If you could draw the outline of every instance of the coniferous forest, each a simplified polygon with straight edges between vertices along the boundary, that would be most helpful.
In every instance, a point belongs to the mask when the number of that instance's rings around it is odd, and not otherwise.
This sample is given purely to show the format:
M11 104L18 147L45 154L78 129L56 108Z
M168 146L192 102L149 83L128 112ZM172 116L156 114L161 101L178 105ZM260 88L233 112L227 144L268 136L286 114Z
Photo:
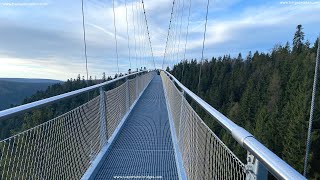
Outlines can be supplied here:
M284 45L276 45L270 53L256 52L250 52L244 57L241 53L235 58L231 58L229 54L222 57L214 57L201 63L196 60L183 61L173 67L172 73L179 81L233 121L247 130L251 133L261 142L302 174L303 168L306 145L308 123L309 117L311 98L317 47L317 42L311 45L309 41L305 41L302 26L298 25L294 35L292 44L288 43ZM312 138L312 145L309 160L310 160L308 177L312 179L316 179L320 178L320 138L319 134L320 124L320 93L317 93ZM235 153L245 157L245 151L224 131L217 124L213 119L193 103L198 113L213 131L218 134L227 145L230 146ZM200 65L202 71L200 81L200 88L198 89Z

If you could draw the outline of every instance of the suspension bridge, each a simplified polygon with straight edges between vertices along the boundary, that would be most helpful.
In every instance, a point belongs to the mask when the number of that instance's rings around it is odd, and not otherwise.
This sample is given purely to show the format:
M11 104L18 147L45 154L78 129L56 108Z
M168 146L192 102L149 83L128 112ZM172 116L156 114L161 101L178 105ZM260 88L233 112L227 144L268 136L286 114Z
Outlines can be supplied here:
M4 121L12 117L99 89L99 95L89 100L80 106L55 118L0 141L0 179L171 179L242 179L251 180L268 178L268 174L278 179L307 179L262 144L250 133L236 124L207 103L177 80L174 76L164 70L164 64L171 58L176 58L177 52L181 50L175 47L179 38L173 39L173 34L177 33L179 26L172 28L171 22L180 18L174 15L175 1L173 3L165 51L161 69L156 70L146 13L143 1L141 5L145 21L144 32L147 42L144 46L148 45L154 70L142 70L128 73L108 81L81 89L5 110L0 111L0 120ZM247 152L247 158L245 163L208 127L190 104L190 100L194 101L231 135L234 140ZM84 12L82 8L85 51L86 51L85 24ZM115 83L121 84L106 92L103 88ZM116 27L115 28L115 42L117 42ZM205 41L205 31L204 33L203 48Z

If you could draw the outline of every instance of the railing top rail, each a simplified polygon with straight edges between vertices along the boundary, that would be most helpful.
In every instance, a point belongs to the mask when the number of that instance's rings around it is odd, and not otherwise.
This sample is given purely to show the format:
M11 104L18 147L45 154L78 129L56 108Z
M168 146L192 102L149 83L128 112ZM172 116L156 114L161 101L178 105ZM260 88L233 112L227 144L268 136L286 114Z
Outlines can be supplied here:
M172 75L168 71L162 70L164 72L190 97L195 101L208 113L215 118L220 125L231 134L236 141L243 147L255 156L268 170L272 174L279 179L307 179L275 154L254 138L254 136L243 128L239 126L225 116L195 94L186 87L181 83Z
M42 107L46 105L52 104L52 103L60 101L64 99L67 99L80 94L91 91L109 84L113 83L131 76L139 74L145 72L149 72L147 71L139 71L141 72L136 72L126 75L117 78L112 80L108 81L95 85L84 88L66 93L58 95L48 98L37 101L30 103L11 108L4 110L0 111L0 120L6 119L34 109Z

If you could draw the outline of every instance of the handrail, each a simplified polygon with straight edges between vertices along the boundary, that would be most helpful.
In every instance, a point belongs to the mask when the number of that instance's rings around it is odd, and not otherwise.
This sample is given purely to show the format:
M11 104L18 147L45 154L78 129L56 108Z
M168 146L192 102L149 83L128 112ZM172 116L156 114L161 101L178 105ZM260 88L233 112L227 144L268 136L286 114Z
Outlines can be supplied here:
M13 116L38 108L48 105L61 100L70 98L77 95L90 91L115 82L126 78L140 73L147 72L149 71L141 71L122 76L112 80L108 81L95 85L84 88L66 93L58 95L48 98L37 101L30 103L11 108L4 110L0 111L0 120L6 119Z
M215 118L220 125L231 134L234 139L243 147L248 151L254 155L268 170L271 173L278 179L296 179L294 180L303 179L307 179L271 151L258 141L256 140L254 136L243 128L239 126L225 116L195 94L186 87L181 83L172 75L168 71L162 70L190 97L202 107L208 113Z

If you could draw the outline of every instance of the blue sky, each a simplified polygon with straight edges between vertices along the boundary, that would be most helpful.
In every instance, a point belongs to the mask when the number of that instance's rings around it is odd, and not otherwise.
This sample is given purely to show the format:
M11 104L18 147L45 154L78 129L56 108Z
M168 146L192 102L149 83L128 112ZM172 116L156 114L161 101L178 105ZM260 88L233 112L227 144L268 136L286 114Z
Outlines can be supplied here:
M67 0L35 0L29 1L7 0L0 0L0 77L50 78L64 80L85 74L85 59L83 49L83 39L81 8L81 1ZM320 0L308 4L303 1L290 1L290 4L282 4L289 1L271 0L266 2L261 0L210 0L209 14L207 30L207 36L204 54L205 58L227 54L235 57L240 51L244 56L250 51L257 51L269 52L275 44L285 44L288 40L291 44L296 25L303 24L306 39L309 39L312 45L320 31ZM85 20L88 50L89 74L100 79L104 71L108 75L114 75L117 71L113 20L112 1L92 0L85 0ZM147 40L143 30L144 21L141 11L141 2L127 0L130 57L128 49L128 43L125 0L115 0L116 21L120 72L126 72L130 67L130 59L132 69L143 66L154 68ZM165 46L172 3L172 0L144 0L157 69L161 67ZM176 0L176 5L172 27L171 36L176 35L169 42L167 58L165 62L165 66L179 62L183 57L189 0ZM196 58L200 59L205 18L206 0L191 0L191 11L188 42L186 52L186 59ZM36 5L17 5L22 2L43 3ZM182 19L180 40L179 44L180 24ZM133 42L136 36L136 43ZM137 47L137 54L134 48ZM172 52L176 52L175 57Z

